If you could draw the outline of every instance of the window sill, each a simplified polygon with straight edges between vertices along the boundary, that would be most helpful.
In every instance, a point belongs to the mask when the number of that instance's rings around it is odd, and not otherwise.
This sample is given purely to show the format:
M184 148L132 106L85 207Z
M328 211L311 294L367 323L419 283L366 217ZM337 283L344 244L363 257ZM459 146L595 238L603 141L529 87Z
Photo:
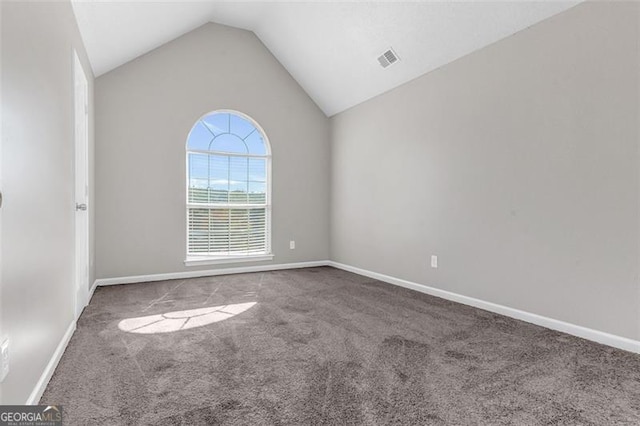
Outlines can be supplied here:
M185 266L211 265L220 264L226 264L248 262L255 262L272 260L274 256L273 254L261 254L257 255L245 255L209 257L188 257L184 262Z

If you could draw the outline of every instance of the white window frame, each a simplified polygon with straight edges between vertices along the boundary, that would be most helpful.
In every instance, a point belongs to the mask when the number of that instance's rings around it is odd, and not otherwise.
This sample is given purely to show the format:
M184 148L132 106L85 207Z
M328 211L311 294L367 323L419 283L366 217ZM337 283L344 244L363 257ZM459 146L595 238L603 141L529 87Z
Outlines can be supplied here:
M248 262L270 261L274 257L271 246L272 186L272 160L271 145L263 128L251 117L239 111L227 109L222 109L209 112L203 115L195 122L190 130L205 117L216 114L234 114L250 122L261 134L265 145L266 155L228 153L228 152L188 149L188 136L185 145L185 210L186 242L185 246L186 254L184 262L185 266L191 266ZM189 186L190 182L189 157L190 153L208 154L249 158L266 158L266 187L265 204L256 205L252 204L193 204L189 203ZM265 223L266 229L265 252L261 253L241 255L213 255L209 254L203 255L189 254L189 208L216 208L220 209L251 208L265 208Z

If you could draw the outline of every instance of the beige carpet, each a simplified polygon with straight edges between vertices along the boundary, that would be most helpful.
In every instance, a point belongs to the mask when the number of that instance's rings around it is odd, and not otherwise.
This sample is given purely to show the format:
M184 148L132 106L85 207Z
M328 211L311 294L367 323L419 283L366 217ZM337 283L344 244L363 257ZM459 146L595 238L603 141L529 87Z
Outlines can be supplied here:
M450 424L579 425L640 424L640 356L469 307L393 286L339 270L325 267L98 288L79 325L40 403L62 405L68 425L179 425L217 424L240 425Z

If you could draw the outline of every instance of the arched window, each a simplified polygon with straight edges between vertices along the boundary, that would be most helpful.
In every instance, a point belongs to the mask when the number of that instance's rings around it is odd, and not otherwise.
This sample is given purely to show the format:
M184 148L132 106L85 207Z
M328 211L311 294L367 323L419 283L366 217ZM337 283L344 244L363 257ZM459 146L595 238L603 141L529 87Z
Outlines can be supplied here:
M271 164L270 147L266 136L257 123L244 114L232 111L217 111L204 116L194 125L189 134L186 147L187 169L187 264L207 263L218 260L222 262L249 260L263 260L272 258L270 246L270 180Z

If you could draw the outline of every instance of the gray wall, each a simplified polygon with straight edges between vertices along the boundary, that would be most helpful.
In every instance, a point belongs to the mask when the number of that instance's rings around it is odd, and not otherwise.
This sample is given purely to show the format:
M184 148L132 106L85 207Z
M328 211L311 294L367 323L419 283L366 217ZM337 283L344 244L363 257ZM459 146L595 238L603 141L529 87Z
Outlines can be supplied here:
M327 259L329 250L329 120L256 37L253 33L216 24L208 24L96 79L96 111L97 277L105 278L210 269L215 266L185 267L185 140L190 129L203 114L218 109L234 109L248 114L263 127L272 145L273 187L272 248L276 258L270 263L276 264ZM290 239L296 240L296 250L290 251L288 245Z
M90 91L93 79L69 2L10 2L2 1L2 189L4 196L2 211L2 283L1 318L4 335L10 338L10 373L2 386L2 404L24 404L31 393L65 332L74 319L74 125L73 48L77 49L89 77Z
M638 46L639 4L615 3L585 3L332 118L332 224L331 257L335 261L630 338L640 339L639 248L639 182L638 113L640 72ZM439 269L431 269L428 262L431 254L439 255Z

